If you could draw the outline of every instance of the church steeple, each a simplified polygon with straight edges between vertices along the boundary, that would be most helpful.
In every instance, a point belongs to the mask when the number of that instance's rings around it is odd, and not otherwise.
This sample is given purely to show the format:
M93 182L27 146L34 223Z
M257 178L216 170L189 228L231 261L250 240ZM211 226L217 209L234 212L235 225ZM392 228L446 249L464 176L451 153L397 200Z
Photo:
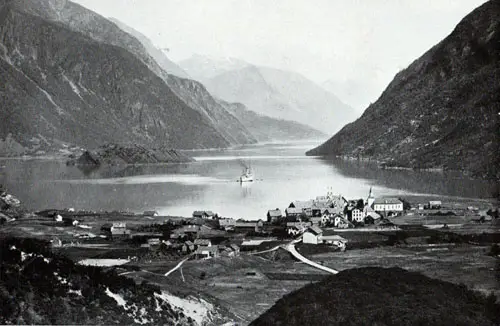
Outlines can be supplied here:
M368 194L367 203L370 208L373 204L375 200L375 197L373 196L372 187L370 187L369 196Z

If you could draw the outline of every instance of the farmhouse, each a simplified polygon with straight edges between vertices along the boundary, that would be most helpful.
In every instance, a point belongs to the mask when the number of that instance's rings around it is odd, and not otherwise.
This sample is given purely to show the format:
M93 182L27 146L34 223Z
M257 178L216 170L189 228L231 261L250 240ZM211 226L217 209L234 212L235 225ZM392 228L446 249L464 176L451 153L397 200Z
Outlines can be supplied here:
M318 244L322 243L322 237L323 233L322 229L316 226L312 226L312 227L307 228L303 234L303 243Z
M305 215L309 217L313 215L312 214L313 201L311 200L307 201L295 201L290 204L288 208L295 208L299 210L300 210L300 214L304 213Z
M195 239L194 241L194 245L197 246L202 246L211 247L212 245L211 241L208 239Z
M236 220L235 220L231 218L222 218L217 220L219 224L219 228L227 231L230 230L234 230L234 228L236 224Z
M428 206L429 209L440 209L442 206L442 202L440 201L429 201Z
M262 220L259 220L255 222L236 222L235 225L235 231L238 232L252 232L250 231L258 232L262 232L263 226L264 224Z
M301 208L297 208L289 207L285 209L285 213L287 218L287 221L291 221L292 219L294 220L298 218L302 215L303 212Z
M113 223L113 224L110 229L112 237L124 237L128 238L130 235L130 229L129 231L126 227L126 223Z
M272 224L276 224L279 223L283 215L282 214L281 210L278 208L277 208L273 210L269 210L267 214L267 222Z
M380 199L377 199L374 201L373 208L376 212L402 212L403 210L403 204L399 199L393 198L384 198Z
M144 211L143 214L143 216L152 217L158 216L160 214L156 211Z
M188 253L194 251L195 249L194 243L190 241L186 241L183 245L182 248L182 252L184 253Z
M195 254L196 254L196 258L202 258L206 259L218 257L219 255L219 250L218 246L209 246L211 247L203 246L199 246L196 251Z
M201 218L205 219L210 218L212 218L216 215L211 211L194 211L192 215L195 218Z

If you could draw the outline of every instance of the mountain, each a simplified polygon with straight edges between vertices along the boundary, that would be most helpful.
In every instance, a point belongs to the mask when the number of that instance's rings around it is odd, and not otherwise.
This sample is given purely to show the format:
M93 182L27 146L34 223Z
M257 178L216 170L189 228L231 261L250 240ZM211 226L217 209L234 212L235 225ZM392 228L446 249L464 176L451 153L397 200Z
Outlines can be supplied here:
M114 18L109 18L109 20L117 25L121 29L134 37L143 45L147 52L165 72L183 78L190 78L188 74L180 67L169 59L163 51L155 46L146 36L129 26Z
M138 40L108 20L81 6L65 0L29 1L16 0L10 1L0 0L0 79L3 108L0 112L0 139L5 139L0 144L0 149L13 148L18 152L20 147L48 147L63 143L71 143L86 147L96 147L102 144L117 142L185 149L196 148L224 147L256 141L237 119L215 102L201 84L171 75L164 71ZM222 116L223 123L233 123L234 134L225 130L217 120Z
M209 91L216 96L226 101L243 103L251 110L257 113L275 118L300 122L316 129L330 134L338 130L346 123L355 119L356 115L353 109L343 103L337 98L300 74L276 69L251 65L240 69L225 72L207 80L204 83Z
M369 157L383 162L388 166L398 166L420 168L438 168L467 171L476 177L500 178L499 134L500 90L500 1L489 1L465 17L448 36L405 69L397 74L378 100L367 108L359 119L347 125L325 143L306 153L310 155L333 155Z
M258 114L248 109L242 103L229 103L221 100L218 102L225 107L227 111L231 112L251 133L259 142L296 140L313 139L325 139L325 134L301 123L285 120L277 119Z
M204 83L208 80L220 74L234 70L238 70L251 65L250 64L240 59L230 57L222 58L213 57L204 55L194 54L190 58L183 60L178 63L180 67L196 80Z
M275 305L249 325L255 326L274 325L278 326L283 325L291 326L300 325L464 325L497 325L500 321L500 305L496 304L494 295L487 297L481 293L472 291L463 286L427 277L421 274L397 268L368 267L342 271L338 274L330 276L320 282L308 285L283 297Z

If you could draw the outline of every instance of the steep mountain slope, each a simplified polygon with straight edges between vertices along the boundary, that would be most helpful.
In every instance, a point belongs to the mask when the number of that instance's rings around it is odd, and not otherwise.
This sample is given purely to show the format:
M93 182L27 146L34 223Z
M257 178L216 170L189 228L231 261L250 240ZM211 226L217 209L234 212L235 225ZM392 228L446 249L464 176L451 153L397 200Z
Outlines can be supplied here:
M190 108L171 91L164 82L133 55L123 49L98 42L70 30L59 23L52 23L19 10L18 3L10 2L1 6L0 21L0 78L2 102L0 137L4 139L9 133L19 144L28 145L35 138L45 140L59 140L90 147L117 140L148 145L153 143L180 148L192 148L226 146L230 144L215 129L207 119L198 112Z
M239 102L244 104L252 111L275 118L290 120L302 123L324 132L331 133L339 129L346 123L353 120L356 115L354 111L334 96L301 75L276 69L253 66L249 66L244 68L223 73L206 81L205 84L211 93L229 102Z
M242 123L222 106L206 89L202 84L194 80L179 78L169 74L165 79L167 83L176 94L189 106L198 110L216 129L225 139L230 145L249 144L257 142L256 138L245 127Z
M269 141L282 141L293 140L316 139L325 139L327 135L310 127L296 122L272 118L267 116L261 115L249 110L242 103L229 103L221 100L218 102L225 107L227 111L231 112L254 136L257 140L262 142Z
M180 67L169 59L163 51L154 46L154 44L146 36L129 26L114 18L109 18L109 20L117 25L121 29L136 38L144 47L147 52L165 72L182 78L189 78L188 74Z
M109 142L135 142L146 145L152 142L183 148L222 147L256 142L252 136L237 119L220 107L198 82L181 79L164 71L139 40L122 30L113 23L95 13L69 1L61 0L33 1L2 1L2 16L9 17L10 12L25 17L34 15L36 22L50 23L57 29L64 29L65 33L75 32L75 38L70 38L74 48L64 48L57 32L52 35L43 35L42 42L29 42L31 32L39 32L37 28L29 27L26 35L6 34L2 49L8 64L15 63L15 69L24 74L27 69L31 71L27 76L33 79L32 72L41 72L34 81L46 92L45 86L57 89L48 92L52 101L66 113L77 108L84 119L73 117L76 122L69 122L53 114L39 117L46 124L38 129L34 128L29 114L18 114L12 124L22 124L25 129L4 128L0 138L10 133L18 135L9 142L18 141L24 145L33 138L34 142L53 143L61 140L85 146L94 146ZM51 66L60 74L53 80L44 81L40 84L40 76L52 76L53 72L43 71L49 67L40 66L35 55L31 61L26 53L41 52L40 47L51 48L50 56L58 56L62 50L70 62L77 66L76 79L66 74L62 81L61 69ZM116 102L110 102L109 98L117 99L115 88L92 89L100 85L84 86L87 91L82 95L81 83L92 76L99 76L99 82L124 85L128 102L120 105L118 111ZM28 107L38 107L36 96L22 97L18 92L21 85L18 84L5 90L5 95L18 104L10 103L8 109L14 111L19 110L20 103ZM90 42L100 49L99 55L83 55L80 49ZM120 69L119 74L99 73L110 69L99 68L103 57L112 62L112 69ZM119 56L108 53L111 49L128 57L130 62L141 67L141 73L137 73ZM148 121L157 125L141 125L123 113L135 111L140 112L141 123ZM82 75L79 70L81 64L93 65L95 75ZM81 101L95 108L100 107L104 113L101 117L91 115ZM148 81L140 79L143 72L155 81L149 88ZM160 108L158 101L162 103L161 118L149 116ZM2 141L0 145L2 151L13 147ZM15 44L18 40L26 51L19 52ZM65 135L60 128L70 130L71 138ZM64 82L65 86L48 85L56 82ZM85 98L97 94L100 100ZM107 113L113 113L113 119L105 119ZM172 106L178 108L176 112L168 112ZM192 94L189 90L197 88L201 90ZM12 85L17 78L8 78ZM13 47L8 47L6 43L13 41ZM39 96L43 104L45 96ZM77 38L85 39L79 44ZM32 127L28 133L26 125ZM161 137L150 133L161 133ZM44 104L44 110L51 106ZM2 30L7 31L8 27L4 26ZM9 117L14 115L5 113Z
M250 66L250 64L242 60L230 57L224 58L219 58L203 55L194 54L190 58L183 60L178 63L180 67L196 80L204 83L208 80L220 74L234 70L238 70L248 66Z
M404 70L397 74L379 99L367 108L363 115L356 121L347 125L338 133L325 143L307 153L309 155L341 155L369 157L383 161L388 165L424 168L439 168L471 171L476 176L500 178L499 134L498 113L500 109L500 1L489 1L472 12L459 23L451 34Z
M289 326L300 325L492 325L497 325L500 320L500 305L495 304L495 296L486 297L465 287L427 277L421 274L397 268L379 268L374 267L346 270L317 283L308 285L285 296L266 312L250 324L254 326L273 325L285 325Z

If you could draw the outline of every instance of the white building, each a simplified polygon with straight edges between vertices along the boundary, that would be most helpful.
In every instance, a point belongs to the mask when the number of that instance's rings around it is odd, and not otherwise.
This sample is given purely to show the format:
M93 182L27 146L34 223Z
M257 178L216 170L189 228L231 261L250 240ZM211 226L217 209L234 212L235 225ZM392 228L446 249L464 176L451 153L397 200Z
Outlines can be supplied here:
M365 216L364 211L363 211L359 209L355 208L356 209L353 209L351 213L352 215L352 221L361 222L363 222L365 218Z
M323 232L320 228L316 226L312 226L307 229L303 234L302 242L305 243L314 244L318 244L323 243L322 236Z
M399 199L391 198L384 198L380 199L377 199L374 201L373 208L376 212L402 212L403 210L403 204Z

